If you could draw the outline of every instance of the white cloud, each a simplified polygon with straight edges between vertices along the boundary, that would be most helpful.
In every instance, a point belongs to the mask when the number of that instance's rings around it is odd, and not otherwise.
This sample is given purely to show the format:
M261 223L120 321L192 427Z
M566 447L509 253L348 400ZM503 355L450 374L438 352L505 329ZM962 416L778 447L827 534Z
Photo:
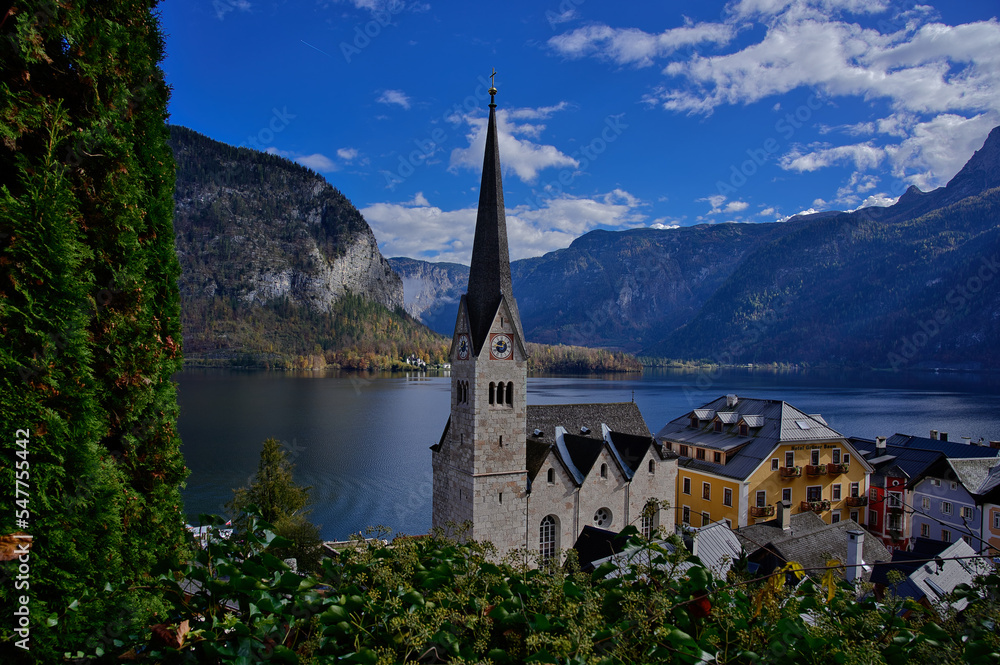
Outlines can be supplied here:
M410 98L403 92L399 90L385 90L378 98L376 101L383 104L390 105L394 104L400 106L405 109L409 109L411 106Z
M358 149L352 148L339 148L337 151L337 156L341 159L347 162L352 161L358 157L359 153Z
M660 230L666 230L679 229L681 225L677 224L665 224L661 222L658 222L651 224L649 228Z
M537 177L539 171L553 167L579 167L579 162L551 145L538 144L524 137L538 138L545 125L529 124L517 124L514 120L518 118L542 119L565 107L564 103L556 106L530 109L497 110L497 124L499 148L504 167L513 171L523 182L533 182ZM480 116L466 115L452 119L457 122L465 122L471 128L467 136L470 145L465 148L456 148L451 153L449 170L455 171L460 168L467 168L479 171L482 166L488 118Z
M554 28L558 25L565 23L577 18L578 14L574 8L570 8L558 14L548 10L545 15L550 27Z
M811 206L811 208L803 210L788 216L783 217L775 221L778 222L785 222L795 217L802 215L806 215L815 214L821 211L816 208ZM822 206L822 202L820 201L820 202Z
M314 154L295 157L294 161L318 172L331 172L337 170L337 165L331 159L320 153L314 153Z
M659 34L653 34L634 28L617 29L601 24L586 26L551 38L548 42L549 46L558 53L569 58L579 58L591 55L614 62L619 65L652 66L654 59L669 55L681 47L703 43L728 43L736 33L733 26L717 23L702 23L669 29Z
M719 194L715 194L704 198L696 199L698 201L705 201L709 203L712 209L706 215L713 215L723 213L729 213L740 212L749 207L749 203L742 201L731 201L726 203L726 196ZM723 202L727 204L723 207Z
M896 203L899 197L891 197L880 194L869 196L857 207L849 211L850 212L864 208L873 207L887 207Z
M749 203L741 201L732 201L727 204L724 212L728 213L735 212L739 212L749 207Z
M251 3L247 0L225 0L223 1L213 3L213 7L216 11L216 16L219 20L223 20L228 13L234 10L247 11L251 10Z
M580 235L596 228L620 229L644 226L645 216L636 210L643 203L624 190L617 190L588 199L563 195L548 200L539 208L523 205L508 209L506 216L511 260L533 256L566 247ZM382 252L387 256L406 256L431 260L470 263L477 210L473 207L447 211L431 204L422 193L417 193L413 200L402 203L376 203L363 208L361 212L373 229Z
M760 216L775 216L776 212L775 208L771 207L767 207L757 213Z
M803 153L799 147L794 148L786 154L781 157L778 163L781 169L802 172L809 172L843 162L852 162L856 169L868 169L879 165L886 156L885 148L877 147L870 143L821 148Z

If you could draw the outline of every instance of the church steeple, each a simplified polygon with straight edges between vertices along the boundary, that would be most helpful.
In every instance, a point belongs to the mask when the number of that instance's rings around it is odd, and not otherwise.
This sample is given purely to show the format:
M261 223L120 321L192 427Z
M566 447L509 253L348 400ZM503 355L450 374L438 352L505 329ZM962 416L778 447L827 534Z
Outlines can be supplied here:
M495 103L496 87L490 87L491 99L475 235L466 301L468 308L474 349L477 354L485 342L502 297L506 297L519 338L523 341L523 334L512 289L500 161L496 123Z

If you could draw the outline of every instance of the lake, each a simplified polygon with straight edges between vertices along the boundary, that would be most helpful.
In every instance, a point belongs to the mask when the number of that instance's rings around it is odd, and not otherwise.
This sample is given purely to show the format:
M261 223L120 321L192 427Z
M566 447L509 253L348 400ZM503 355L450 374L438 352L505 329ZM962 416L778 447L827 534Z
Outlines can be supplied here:
M191 472L184 495L190 521L200 513L222 513L233 488L247 484L256 469L262 440L272 437L283 441L296 467L296 481L312 487L315 501L312 517L326 539L343 539L372 525L384 525L396 533L423 534L430 528L432 485L430 446L438 441L449 414L450 380L446 374L363 375L340 373L294 373L187 370L178 374L182 449ZM896 432L927 436L932 428L949 433L950 440L1000 440L1000 375L965 373L831 373L812 371L725 370L713 373L650 369L640 375L548 376L528 378L528 404L545 404L630 401L634 398L653 434L667 422L727 392L747 397L781 399L809 413L819 413L842 435L871 438Z

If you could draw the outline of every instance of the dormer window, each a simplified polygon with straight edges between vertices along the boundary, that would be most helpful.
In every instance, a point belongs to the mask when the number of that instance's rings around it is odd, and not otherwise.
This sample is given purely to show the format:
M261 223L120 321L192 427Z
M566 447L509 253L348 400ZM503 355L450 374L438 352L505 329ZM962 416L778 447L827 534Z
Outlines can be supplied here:
M717 432L722 432L723 428L723 426L721 420L716 420L714 424L714 431Z
M688 457L689 455L688 445L680 445L679 450L679 455L684 457Z
M739 426L739 430L740 436L748 436L749 429L747 424L745 422L741 422Z
M696 429L698 428L699 422L698 418L695 416L691 416L690 419L690 427Z

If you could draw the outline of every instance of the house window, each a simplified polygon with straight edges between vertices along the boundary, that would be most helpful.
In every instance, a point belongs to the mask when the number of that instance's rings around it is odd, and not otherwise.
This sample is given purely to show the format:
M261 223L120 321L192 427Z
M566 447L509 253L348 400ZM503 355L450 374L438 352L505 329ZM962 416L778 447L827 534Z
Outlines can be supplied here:
M723 463L722 462L722 454L719 452L714 452L713 455L713 459L714 463L719 464Z
M673 444L671 441L667 441L663 443L667 451L672 451L673 449Z
M612 514L609 508L603 507L596 511L593 520L594 525L601 528L609 528L612 523Z
M845 464L849 464L850 462L850 454L848 453L844 453L842 459L842 463Z
M701 448L697 448L696 451L696 459L701 460L705 460L705 450Z
M690 495L691 493L691 479L685 476L682 481L682 493Z
M834 484L832 487L832 500L837 501L841 500L841 484Z
M818 501L822 500L822 486L808 486L806 489L807 501Z
M726 525L727 528L732 529L732 523L730 519L726 518L724 521Z
M702 525L703 527L708 526L711 522L710 514L707 512L702 512Z
M868 521L869 526L873 526L873 527L877 525L877 513L873 510L869 510Z
M888 507L896 509L898 508L902 508L902 502L901 493L897 492L888 492Z
M930 481L931 486L938 487L939 487L941 483L940 479L935 478L931 478Z
M758 490L755 495L756 505L758 507L766 507L766 490Z
M711 492L711 485L707 482L703 482L703 500L710 500Z
M774 457L771 461L771 470L773 471L778 470L779 466L779 459Z
M820 464L820 449L812 449L811 452L811 464L815 466Z
M740 436L748 436L748 427L746 423L740 423L739 428L739 432Z
M688 457L689 455L688 446L686 445L680 445L679 451L679 455L684 457Z
M869 500L872 502L876 502L878 499L878 493L877 488L873 487L871 487L869 493Z
M923 497L922 500L921 504L923 510L929 510L931 506L931 501L929 497Z
M557 538L556 517L549 515L542 519L539 529L539 548L543 561L547 561L551 559L555 556L557 548Z
M859 482L854 482L850 484L850 497L859 497Z
M555 474L554 469L549 468L547 472L547 480L548 484L554 484L555 480Z
M947 501L941 501L941 510L942 514L947 515L951 515L953 511L952 508L952 503Z
M795 467L794 460L794 451L787 451L785 454L785 467Z
M723 505L732 507L732 490L728 488L724 488L723 493Z
M717 432L722 432L723 426L721 420L716 420L714 424L714 431Z
M682 508L682 523L690 525L690 509L687 505Z
M1000 529L1000 512L994 512L993 517L993 528L996 529Z
M887 526L888 530L902 531L902 516L899 514L889 514L887 522Z
M834 524L839 523L841 520L841 516L840 511L833 511L831 514L831 523Z
M851 511L850 516L852 520L860 524L859 519L859 512L857 511Z
M948 542L951 542L951 533L950 531L946 529L942 529L942 535L941 540Z
M969 507L962 507L962 518L966 520L973 518L974 514L973 508Z
M642 514L641 527L641 534L647 540L651 538L655 528L654 523L655 516L652 512L646 511Z
M782 502L792 502L792 488L782 488Z
M841 464L841 451L838 447L832 450L832 463L837 464Z
M952 491L957 490L957 482L953 481L950 483L950 487Z
M922 523L920 527L920 533L921 537L928 538L930 537L930 525L926 523Z

